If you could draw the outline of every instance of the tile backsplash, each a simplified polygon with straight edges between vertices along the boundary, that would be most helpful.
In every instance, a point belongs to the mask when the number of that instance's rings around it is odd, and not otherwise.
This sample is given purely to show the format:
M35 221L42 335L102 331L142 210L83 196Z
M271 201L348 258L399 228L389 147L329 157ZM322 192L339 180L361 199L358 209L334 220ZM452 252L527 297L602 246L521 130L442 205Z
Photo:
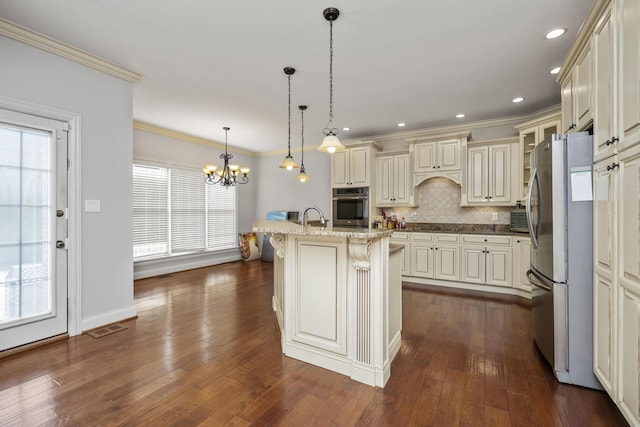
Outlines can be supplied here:
M510 212L513 207L494 207L490 206L474 207L461 207L461 186L446 178L432 178L422 183L417 189L415 194L417 207L403 208L384 208L388 216L395 215L400 219L404 217L406 222L443 223L476 224L510 224ZM492 221L492 213L498 213L498 221ZM415 213L414 219L411 216Z

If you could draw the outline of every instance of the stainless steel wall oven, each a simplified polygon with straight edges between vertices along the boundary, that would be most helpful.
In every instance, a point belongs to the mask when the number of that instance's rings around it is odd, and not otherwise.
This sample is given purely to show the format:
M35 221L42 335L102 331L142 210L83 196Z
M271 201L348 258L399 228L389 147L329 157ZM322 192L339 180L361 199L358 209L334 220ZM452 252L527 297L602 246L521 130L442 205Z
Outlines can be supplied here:
M358 187L356 188L337 188L333 189L332 208L332 225L339 227L369 227L369 187Z

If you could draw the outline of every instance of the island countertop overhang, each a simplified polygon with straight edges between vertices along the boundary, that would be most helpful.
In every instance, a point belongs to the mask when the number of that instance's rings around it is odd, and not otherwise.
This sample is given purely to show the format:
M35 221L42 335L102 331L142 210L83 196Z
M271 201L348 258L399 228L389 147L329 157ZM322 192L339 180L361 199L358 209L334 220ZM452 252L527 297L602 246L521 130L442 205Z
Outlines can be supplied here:
M316 236L341 237L345 237L351 239L367 239L372 240L391 236L394 230L390 229L349 228L347 227L327 227L305 226L291 222L262 220L264 221L254 221L252 231L270 234L290 234Z

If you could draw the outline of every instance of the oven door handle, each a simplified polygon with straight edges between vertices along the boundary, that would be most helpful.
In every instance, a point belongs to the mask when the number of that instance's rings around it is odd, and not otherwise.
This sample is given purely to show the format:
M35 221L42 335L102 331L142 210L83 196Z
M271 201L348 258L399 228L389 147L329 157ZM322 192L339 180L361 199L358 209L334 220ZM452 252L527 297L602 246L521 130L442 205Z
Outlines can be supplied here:
M343 196L339 197L333 197L333 199L334 201L339 200L368 200L368 197L364 196Z
M531 284L541 289L551 292L553 291L551 287L545 283L547 281L543 277L533 270L529 269L526 273L526 275L529 280ZM532 276L534 276L537 281L532 279L531 275Z

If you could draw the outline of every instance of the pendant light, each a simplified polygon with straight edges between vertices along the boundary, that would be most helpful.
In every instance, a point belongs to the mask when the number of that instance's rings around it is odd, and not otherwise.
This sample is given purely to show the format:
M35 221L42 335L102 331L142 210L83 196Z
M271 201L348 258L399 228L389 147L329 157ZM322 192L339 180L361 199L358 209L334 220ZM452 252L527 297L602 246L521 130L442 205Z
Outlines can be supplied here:
M284 72L288 78L288 153L280 165L279 167L287 170L291 170L299 167L291 155L291 90L291 75L295 73L295 68L289 67L285 67Z
M308 107L300 104L299 108L301 112L301 160L300 171L296 178L298 181L303 183L308 181L309 177L306 173L304 163L304 112Z
M325 9L323 12L324 17L330 24L330 43L329 84L330 91L329 96L329 122L327 126L323 131L325 136L321 144L318 148L318 151L330 153L344 151L345 147L340 142L336 135L337 135L338 131L333 122L333 50L333 22L339 17L339 9L331 7Z

